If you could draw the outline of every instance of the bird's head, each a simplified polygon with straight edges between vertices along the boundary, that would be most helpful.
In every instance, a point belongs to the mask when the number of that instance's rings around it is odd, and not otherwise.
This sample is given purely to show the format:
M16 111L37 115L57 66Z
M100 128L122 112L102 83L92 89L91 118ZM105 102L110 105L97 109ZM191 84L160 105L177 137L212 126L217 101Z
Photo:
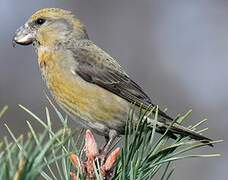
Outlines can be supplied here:
M57 44L64 43L69 41L73 38L77 40L82 39L88 39L87 33L84 25L70 12L62 9L54 8L46 8L40 10L36 12L30 17L26 23L17 30L13 39L14 44L16 43L22 45L29 45L33 43L36 45L53 46Z

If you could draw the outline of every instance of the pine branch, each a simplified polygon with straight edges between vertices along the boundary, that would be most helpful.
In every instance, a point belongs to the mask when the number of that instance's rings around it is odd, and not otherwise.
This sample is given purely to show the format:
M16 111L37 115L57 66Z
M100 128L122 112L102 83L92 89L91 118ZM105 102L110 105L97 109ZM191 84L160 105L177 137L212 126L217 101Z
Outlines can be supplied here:
M98 153L96 142L92 135L83 137L84 131L75 131L70 128L68 124L68 119L61 114L53 104L52 105L55 111L61 124L60 130L55 130L51 127L53 122L51 119L48 108L45 108L46 114L46 120L41 119L25 107L21 105L19 106L32 117L32 121L27 121L29 131L27 136L23 136L15 137L12 130L6 125L5 125L13 141L11 142L5 137L0 143L0 179L6 180L10 179L17 180L25 180L36 179L41 176L43 179L52 180L102 179L138 180L145 179L154 179L160 171L161 176L160 180L168 180L172 175L174 171L172 164L173 161L189 158L217 157L219 154L196 155L189 153L193 150L205 146L210 143L218 143L222 141L217 141L205 143L187 138L180 137L175 140L170 140L167 134L169 129L162 135L158 137L155 133L156 124L158 116L158 108L149 109L146 111L141 110L139 118L137 122L133 122L134 110L134 106L129 114L125 130L125 134L123 140L123 147L120 153L118 148L112 152L102 165L98 159ZM145 118L146 115L152 112L155 113L153 124L148 124ZM186 115L180 116L175 120L179 123L182 123L190 117L190 111ZM44 129L40 134L32 127L38 124ZM193 130L197 131L197 128L204 122L204 120L190 127ZM0 113L0 118L6 109L5 107ZM83 151L85 143L87 147L87 152ZM93 143L88 146L88 140ZM88 148L91 153L88 155ZM86 163L90 160L90 164ZM162 168L165 171L161 172Z

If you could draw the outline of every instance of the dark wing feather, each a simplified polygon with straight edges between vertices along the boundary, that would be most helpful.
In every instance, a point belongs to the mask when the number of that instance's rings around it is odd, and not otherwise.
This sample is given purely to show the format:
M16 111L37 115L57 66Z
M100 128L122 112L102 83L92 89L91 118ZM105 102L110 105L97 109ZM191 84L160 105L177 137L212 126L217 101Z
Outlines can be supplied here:
M152 104L152 103L150 99L142 90L139 86L126 75L114 70L107 67L102 68L96 65L92 64L91 65L92 61L85 63L80 63L76 71L76 73L88 82L96 84L102 87L123 98L132 103L135 101L137 105L144 104L142 105L148 106Z
M142 88L133 81L129 77L121 68L117 62L106 53L102 50L97 47L93 47L92 51L88 46L85 48L75 50L75 59L77 63L77 67L75 71L78 75L86 81L92 83L96 84L105 89L115 94L132 103L136 103L137 106L144 105L142 106L147 107L150 105L154 106L151 100L148 96L142 89ZM166 119L173 120L163 112L159 110L159 114Z

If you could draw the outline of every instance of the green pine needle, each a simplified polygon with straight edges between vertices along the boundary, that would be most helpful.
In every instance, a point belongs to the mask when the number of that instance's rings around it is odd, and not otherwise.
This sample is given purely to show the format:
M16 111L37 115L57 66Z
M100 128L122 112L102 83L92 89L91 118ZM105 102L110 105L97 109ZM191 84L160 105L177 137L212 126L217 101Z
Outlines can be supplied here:
M16 137L11 129L5 125L13 141L9 141L6 137L0 142L0 179L5 180L11 179L16 180L24 180L37 179L41 177L46 180L71 180L70 172L74 172L78 179L85 179L86 174L81 167L74 167L69 157L72 152L77 154L81 160L84 144L84 130L78 131L71 130L68 124L68 119L60 113L50 100L49 101L57 115L62 127L59 129L52 128L53 121L50 116L49 109L45 108L46 119L42 120L27 108L21 105L18 105L32 117L31 121L27 121L28 131L28 135ZM172 163L177 160L192 158L207 158L220 156L220 154L210 154L196 155L190 153L192 150L206 146L211 143L213 144L223 142L221 141L216 141L205 143L180 137L175 140L170 140L167 135L169 127L164 134L158 137L155 131L157 125L158 115L158 107L150 108L146 110L140 109L140 116L136 123L133 119L136 108L133 104L126 124L125 133L123 140L123 147L120 155L113 170L111 179L120 180L132 180L155 179L160 171L160 180L169 180L174 172L174 167L172 167ZM103 179L99 163L97 160L94 165L96 179ZM174 122L182 123L190 117L191 111L182 116L178 116ZM153 123L147 122L145 117L148 117L150 113L155 113ZM204 120L188 128L196 131L199 126L207 120ZM42 132L37 132L33 127L38 124L43 128ZM0 112L0 118L6 112L7 105Z

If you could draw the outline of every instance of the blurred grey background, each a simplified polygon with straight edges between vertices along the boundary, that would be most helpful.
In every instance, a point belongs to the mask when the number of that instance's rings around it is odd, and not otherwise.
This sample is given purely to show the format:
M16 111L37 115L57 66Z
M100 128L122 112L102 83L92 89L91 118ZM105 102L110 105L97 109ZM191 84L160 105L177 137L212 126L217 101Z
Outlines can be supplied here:
M7 123L16 134L24 133L27 129L25 121L32 118L17 106L22 103L39 116L45 117L44 107L48 104L43 92L43 83L39 74L35 53L31 47L24 47L12 48L11 41L15 30L26 21L33 12L43 7L58 7L72 10L87 26L90 38L112 55L116 57L133 79L140 84L151 97L155 103L168 108L170 114L174 116L178 113L184 113L192 108L193 114L191 121L185 124L196 122L206 117L210 120L204 125L210 128L206 135L216 139L225 139L224 143L218 145L213 149L197 151L198 153L213 152L222 153L222 157L213 159L189 159L176 163L176 172L172 179L179 180L222 180L227 179L228 157L227 153L228 147L228 120L227 116L228 108L228 97L227 93L228 83L228 0L171 0L118 0L42 0L38 1L24 0L0 0L0 108L9 104L9 110L0 122L0 136L8 135L3 124Z

